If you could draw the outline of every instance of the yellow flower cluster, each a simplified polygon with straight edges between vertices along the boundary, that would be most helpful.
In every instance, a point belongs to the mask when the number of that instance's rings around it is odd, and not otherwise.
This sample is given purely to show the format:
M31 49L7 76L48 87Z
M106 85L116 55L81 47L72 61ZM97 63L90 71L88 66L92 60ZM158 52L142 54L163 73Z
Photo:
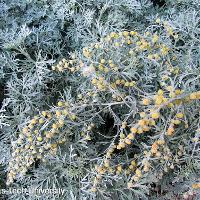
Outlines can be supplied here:
M192 100L199 100L200 98L200 91L195 92L191 93L189 97L191 101Z
M192 183L192 188L195 189L200 189L200 183L194 183L193 185Z
M123 171L129 176L128 188L134 187L134 182L139 181L143 176L143 174L147 173L152 169L155 162L161 163L162 167L159 170L159 178L162 178L163 174L175 168L175 165L179 163L179 159L184 153L184 147L181 145L178 146L177 152L173 152L169 147L172 136L180 134L180 130L188 129L187 114L184 108L185 104L200 99L200 91L189 93L174 86L172 82L181 72L180 64L171 44L163 42L162 33L158 32L153 32L148 31L143 34L133 31L113 32L100 40L100 42L92 44L90 46L83 48L81 60L71 61L71 67L75 67L82 75L86 77L92 87L93 92L105 94L109 93L113 100L118 103L131 96L141 101L137 108L137 114L122 120L117 133L115 139L107 150L106 154L101 164L95 167L96 174L91 191L96 193L99 183L107 173L120 176ZM112 160L114 154L116 154L127 147L131 147L136 140L140 140L147 135L153 140L147 142L147 149L142 152L138 161L135 159L128 163L128 168L127 170L121 162L117 163ZM149 66L149 70L157 70L160 81L160 89L153 94L143 93L147 88L141 88L142 80L136 75L145 73L144 66ZM179 36L168 22L156 19L157 26L165 32L164 38L177 40Z
M140 134L152 130L156 125L157 120L161 117L160 110L163 109L168 109L172 107L177 105L177 99L184 103L187 98L194 93L183 95L184 91L177 89L175 90L171 87L167 87L166 91L158 90L157 94L152 97L147 98L143 98L142 103L145 106L146 112L140 112L140 118L135 125L130 127L130 133L126 135L123 132L124 129L129 129L129 126L127 122L122 122L119 143L108 150L106 158L106 165L104 165L102 173L103 175L106 171L110 171L106 168L108 167L109 160L115 149L119 150L123 149L127 146L129 146L136 137L136 134ZM174 169L174 163L172 153L166 143L164 139L164 135L169 136L174 135L175 131L175 126L180 125L183 120L185 116L183 112L177 112L171 120L165 134L163 134L161 139L157 140L152 144L149 152L144 151L144 158L142 162L141 160L142 165L138 166L135 162L134 167L131 164L125 174L130 174L132 168L134 171L134 175L130 179L128 183L128 188L134 187L133 181L136 182L141 178L143 173L148 173L150 169L151 165L149 160L153 157L165 163L163 167L163 171L167 173L169 169ZM178 157L182 156L184 152L184 148L180 145L175 162L179 163L179 159ZM118 165L116 169L116 174L120 174L122 171L122 166ZM147 106L151 106L151 110L148 110ZM179 102L177 108L180 109ZM160 177L162 179L162 171ZM168 95L168 97L165 97L165 94ZM196 91L195 94L199 94ZM98 186L95 184L95 188Z
M99 77L97 78L93 78L91 82L98 90L105 91L106 90L106 86L107 84L104 77Z
M70 111L70 102L65 102L59 101L58 106L55 110L49 111L43 111L38 115L33 117L30 121L28 125L24 127L20 133L19 132L18 138L12 145L12 158L9 163L7 183L8 185L12 183L16 177L24 175L31 166L37 159L41 160L45 163L47 155L55 155L57 151L59 144L66 142L66 135L60 131L65 124L66 119L74 121L77 116Z
M90 124L85 126L84 125L82 132L81 131L81 135L86 141L90 141L91 139L92 130L95 128L95 124L93 123Z
M144 174L152 170L155 162L162 164L159 177L162 178L163 172L167 172L175 168L175 164L179 162L179 158L184 154L184 147L179 145L175 155L169 145L172 137L188 126L187 121L187 114L184 108L184 104L200 99L200 91L194 92L188 94L183 90L173 86L170 81L180 73L177 60L170 46L162 42L161 36L158 32L141 34L135 31L124 31L119 33L113 32L97 43L92 44L88 47L83 48L82 55L78 58L74 53L69 60L63 59L56 65L52 66L52 70L63 72L67 70L73 73L80 73L86 81L87 90L77 95L78 102L73 105L68 102L59 101L56 108L51 111L42 111L39 115L34 117L30 122L19 134L17 141L13 143L13 150L12 159L9 165L8 184L12 183L16 177L25 174L29 167L34 163L35 159L40 159L44 161L48 154L56 154L59 145L66 141L66 134L63 134L61 130L68 125L69 120L74 121L78 119L72 108L77 106L81 107L87 97L95 97L100 93L103 97L101 101L109 99L109 102L97 102L103 109L104 106L112 112L111 104L115 106L120 110L119 117L116 114L117 122L117 133L107 149L101 163L95 167L95 175L91 191L96 193L99 183L107 173L111 175L121 176L124 171L129 178L128 188L133 187L135 182L140 181ZM147 80L140 80L139 74L145 73L144 66L148 66L154 71L159 71L162 81L160 86L156 86L154 92L148 94L148 84L143 87L141 83ZM143 137L150 137L146 144L139 157L127 156L126 163L113 158L118 152L122 152L127 147L132 147L134 142L138 141L144 143ZM86 122L81 132L81 136L87 141L91 140L92 131L95 127L95 124ZM160 19L156 19L156 23L164 26L168 36L173 36L176 40L178 36L166 21L162 23ZM88 100L91 105L96 106ZM132 114L121 114L127 112ZM173 155L177 158L173 160ZM183 129L183 123L186 123Z
M76 62L75 55L71 55L73 56L71 57L75 59L67 60L64 58L60 61L59 62L58 64L52 66L52 70L56 71L63 72L66 70L68 70L72 72L75 72L79 70L80 66L74 66L74 65Z
M161 42L160 37L157 33L151 34L149 31L142 35L135 31L124 31L119 33L113 32L104 38L102 38L100 42L91 44L90 46L83 48L82 53L83 57L79 59L75 56L70 60L66 60L64 59L57 64L59 65L53 66L53 70L63 71L66 69L72 71L70 72L75 72L79 71L84 76L89 77L91 84L99 91L109 91L113 89L118 90L135 87L137 84L137 78L132 78L125 75L130 68L134 69L134 65L138 67L140 62L139 59L140 56L146 57L147 61L152 60L153 63L155 60L161 64L164 70L169 63L168 54L172 54L169 47L165 44ZM161 62L164 58L168 60L168 62ZM116 57L112 54L116 49Z

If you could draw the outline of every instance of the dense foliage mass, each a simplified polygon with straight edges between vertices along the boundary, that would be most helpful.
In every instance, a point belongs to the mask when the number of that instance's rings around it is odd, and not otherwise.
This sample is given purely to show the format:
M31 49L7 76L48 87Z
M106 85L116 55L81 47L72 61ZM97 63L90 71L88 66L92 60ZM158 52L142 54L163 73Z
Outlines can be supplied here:
M65 190L64 194L46 194L32 195L28 193L8 193L1 197L8 199L69 199L92 200L117 199L121 200L138 199L200 199L200 117L200 17L199 13L200 5L200 0L155 1L145 0L99 0L95 1L67 0L8 0L0 3L1 32L0 73L0 98L1 102L0 115L0 189L6 189L19 188L38 189L61 188Z

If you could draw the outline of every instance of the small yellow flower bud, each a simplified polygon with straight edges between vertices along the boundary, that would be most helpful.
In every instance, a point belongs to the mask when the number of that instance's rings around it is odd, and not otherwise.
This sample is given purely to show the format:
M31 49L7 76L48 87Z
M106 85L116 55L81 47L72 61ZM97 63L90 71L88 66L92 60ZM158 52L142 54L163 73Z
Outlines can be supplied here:
M37 137L37 140L40 142L43 140L42 137Z
M158 112L153 112L151 115L152 118L154 119L158 119L160 117L160 113Z
M146 98L144 98L143 101L143 105L147 105L146 106L150 104L150 100Z

